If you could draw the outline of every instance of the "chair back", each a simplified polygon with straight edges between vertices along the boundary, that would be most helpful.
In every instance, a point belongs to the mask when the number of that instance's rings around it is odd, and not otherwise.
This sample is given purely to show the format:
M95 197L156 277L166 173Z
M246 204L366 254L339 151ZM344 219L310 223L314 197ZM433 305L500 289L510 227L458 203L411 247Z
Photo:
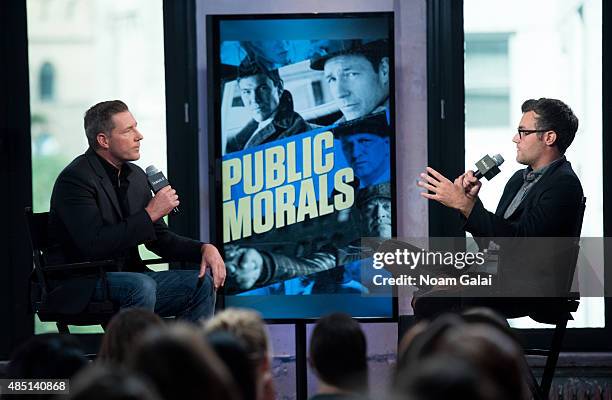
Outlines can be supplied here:
M509 238L508 243L501 243L503 252L500 252L498 264L498 282L500 282L501 293L522 297L567 297L570 293L577 265L580 248L580 238L586 204L586 197L582 197L577 207L575 218L575 223L570 231L570 235L562 237L544 237L537 240L530 240L533 238Z
M48 235L48 224L49 212L33 213L32 208L26 206L25 211L31 244L34 250L41 251L49 246Z
M49 212L34 213L29 206L25 211L28 231L33 257L33 272L37 282L31 282L30 289L38 292L31 292L31 307L38 315L41 321L56 321L60 333L69 333L67 325L90 325L101 324L105 326L115 312L114 303L109 300L105 268L112 265L112 261L85 262L68 264L58 264L46 265L46 259L47 253L59 245L50 239L48 232ZM62 293L67 293L66 288L70 289L71 285L61 285L60 290L56 285L50 287L46 277L50 274L61 274L73 271L85 271L96 272L107 290L104 292L102 301L90 301L84 310L77 312L69 312L57 307L60 298L62 302L70 301L70 297L64 300Z
M586 197L582 197L579 207L578 212L576 224L576 228L574 234L568 262L570 267L568 270L568 275L566 281L566 285L567 293L571 292L571 288L576 270L580 249L580 239L586 205Z
M580 238L583 223L584 215L586 207L586 197L583 196L579 207L577 221L575 234L574 236L578 238Z
M50 245L48 235L48 220L49 214L48 212L34 213L31 207L26 207L25 210L28 232L33 258L33 268L39 283L40 283L44 292L47 288L47 283L43 272L44 264L44 252Z

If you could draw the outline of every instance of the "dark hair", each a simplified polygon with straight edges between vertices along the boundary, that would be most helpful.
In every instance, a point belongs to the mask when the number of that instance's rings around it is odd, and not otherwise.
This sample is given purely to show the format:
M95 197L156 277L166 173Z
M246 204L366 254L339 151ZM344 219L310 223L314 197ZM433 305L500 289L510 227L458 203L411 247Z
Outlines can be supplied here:
M500 390L496 385L483 375L467 361L458 357L440 354L421 361L418 368L400 371L398 383L394 388L392 399L435 400L457 399L482 400L500 400Z
M63 335L52 333L34 336L17 348L8 366L7 371L8 378L13 378L34 379L39 378L68 379L87 364L88 360L78 341L74 338L67 335Z
M519 346L521 346L520 340L516 334L511 328L507 320L500 314L491 308L483 307L474 307L465 310L460 314L463 320L468 323L478 323L488 325L493 327L505 334Z
M180 323L176 323L166 329L148 331L144 338L138 343L134 352L128 360L131 367L137 372L142 374L154 384L162 397L167 400L176 399L186 400L193 399L201 399L204 393L207 400L234 400L239 398L231 377L227 369L219 359L195 327Z
M160 400L161 398L153 386L148 380L121 366L106 364L93 363L76 375L71 383L70 388L69 400Z
M312 334L310 344L310 362L320 379L326 383L348 391L359 392L366 391L368 372L366 350L367 352L366 338L359 324L348 315L343 313L334 313L321 318L317 323Z
M98 147L96 136L101 132L109 135L114 127L112 119L113 115L123 112L129 111L127 105L123 102L119 100L112 100L98 103L87 110L84 116L84 126L85 132L90 148L95 149Z
M269 70L263 66L260 62L254 60L247 56L243 59L238 68L238 72L237 81L250 76L260 75L264 75L273 82L274 86L281 90L283 89L283 81L280 77L278 69Z
M438 346L437 353L455 356L470 363L481 375L486 377L497 386L504 395L501 399L523 399L526 391L523 380L525 363L522 350L513 338L493 324L488 323L468 323L453 330L444 335Z
M412 375L418 375L427 360L438 357L451 357L469 364L482 380L491 386L486 392L496 394L485 398L506 399L523 399L525 394L522 376L526 373L523 353L518 343L503 322L499 321L495 313L481 309L470 312L463 318L453 314L444 314L437 318L424 330L416 335L407 348L399 354L394 385L400 392L406 390L405 380ZM458 383L470 377L458 375L454 378L449 376L449 384L456 378ZM433 399L437 397L424 397Z
M266 326L260 314L254 310L230 307L220 312L210 319L203 323L204 333L208 335L218 331L230 333L241 341L244 345L250 359L256 362L260 365L267 364L269 360L270 351L269 336Z
M523 113L534 111L537 115L537 123L536 129L543 129L556 131L557 139L555 143L560 153L564 154L566 150L571 144L574 139L579 123L578 119L569 106L557 99L541 98L537 100L533 99L526 100L522 105L521 109Z
M163 326L163 320L156 314L146 309L140 308L130 308L121 311L113 317L106 328L102 341L98 359L105 361L110 361L119 364L124 363L129 353L146 330L152 327L158 327Z
M396 365L396 374L394 378L394 384L398 384L399 378L403 370L414 370L425 359L435 354L437 348L440 342L446 333L462 325L465 322L457 315L448 313L440 315L435 319L421 332L416 334L408 346L399 353Z
M259 364L254 360L250 359L245 346L237 337L228 332L222 331L214 331L205 336L206 339L217 355L229 370L241 393L242 400L255 400L257 395L256 382L256 371Z

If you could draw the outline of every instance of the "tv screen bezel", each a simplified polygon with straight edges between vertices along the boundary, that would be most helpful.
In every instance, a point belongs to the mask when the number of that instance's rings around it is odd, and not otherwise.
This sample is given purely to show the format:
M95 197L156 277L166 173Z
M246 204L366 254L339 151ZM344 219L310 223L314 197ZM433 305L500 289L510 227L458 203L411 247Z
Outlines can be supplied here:
M320 13L270 14L206 14L207 42L207 68L208 86L206 91L208 96L208 146L209 166L210 234L211 240L218 248L223 256L223 236L221 220L222 216L221 185L221 162L222 152L220 103L216 100L221 98L220 75L220 25L222 21L280 19L284 20L301 19L388 18L389 53L390 73L389 103L391 136L390 141L390 178L392 201L392 236L397 237L397 222L396 139L397 131L395 122L396 118L395 107L395 51L394 22L395 14L391 11L381 12ZM391 317L355 317L356 320L364 322L397 322L399 313L397 287L392 287L393 295L391 299ZM281 324L290 324L303 321L316 321L320 317L288 318L265 318L266 323ZM226 294L219 294L217 304L218 308L224 308Z

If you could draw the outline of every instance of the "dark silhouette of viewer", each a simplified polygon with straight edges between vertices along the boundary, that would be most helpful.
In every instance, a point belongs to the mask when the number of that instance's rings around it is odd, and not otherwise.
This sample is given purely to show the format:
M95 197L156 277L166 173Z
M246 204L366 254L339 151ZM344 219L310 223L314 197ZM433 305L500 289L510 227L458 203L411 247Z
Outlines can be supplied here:
M230 333L222 331L218 331L209 333L205 338L217 355L229 370L237 385L243 400L256 400L257 392L256 384L257 364L255 360L251 360L242 341Z
M362 397L367 393L368 384L367 347L366 338L359 324L348 315L341 313L334 313L321 318L317 323L312 334L310 344L310 365L314 370L319 382L317 393L311 400L319 400L348 399Z
M148 380L123 367L107 364L94 363L83 370L75 376L70 388L69 400L163 400L154 387Z
M271 347L268 332L265 324L260 314L252 310L236 308L228 308L208 320L203 322L203 330L205 335L209 336L218 333L229 333L238 339L245 347L249 359L253 362L255 370L256 392L256 399L261 400L271 400L276 399L274 385L272 378L271 357Z
M87 365L89 361L77 340L70 336L51 333L36 335L28 340L16 349L7 367L6 379L70 379ZM21 394L13 396L9 395L1 395L0 398L33 399L47 399L52 398L54 394Z
M451 314L443 314L429 323L423 321L416 327L417 333L407 332L411 341L402 340L402 349L398 356L397 368L393 386L396 396L413 399L441 399L452 398L495 399L506 400L527 398L527 389L523 381L526 373L524 356L521 347L504 323L502 318L490 310L480 309L462 316ZM455 368L448 367L455 364Z
M133 370L147 377L154 385L165 400L198 400L204 398L208 400L240 400L229 372L210 347L205 341L198 330L190 325L177 323L166 329L149 331L136 347L133 355L129 360L129 364Z
M43 378L66 379L70 378L89 362L83 350L77 340L71 336L49 333L34 336L17 348L8 365L7 374L7 378L15 378L34 379Z
M121 311L113 317L106 328L102 341L101 347L97 359L101 361L110 362L117 364L124 364L133 348L149 328L160 328L164 326L163 320L156 314L146 309L140 308L129 308Z
M491 390L491 385L472 365L458 357L445 355L438 355L423 361L414 371L403 371L400 375L400 384L396 392L390 399L431 400L445 400L449 399L460 400L497 400L497 390Z

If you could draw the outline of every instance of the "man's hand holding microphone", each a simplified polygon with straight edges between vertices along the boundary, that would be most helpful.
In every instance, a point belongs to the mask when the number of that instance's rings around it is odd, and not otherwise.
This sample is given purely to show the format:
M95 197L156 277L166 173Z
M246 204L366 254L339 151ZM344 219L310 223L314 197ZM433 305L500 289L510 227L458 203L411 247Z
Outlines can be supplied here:
M421 173L417 185L427 190L429 192L421 192L421 196L438 202L446 206L457 210L467 218L470 214L477 200L478 194L482 185L480 178L484 177L489 180L499 173L499 166L505 161L501 155L497 154L492 157L487 155L476 163L477 170L473 171L469 170L458 177L452 182L437 171L431 167L427 167L425 172Z
M180 204L176 191L169 185L160 189L149 202L145 209L153 222L155 222L167 215Z

